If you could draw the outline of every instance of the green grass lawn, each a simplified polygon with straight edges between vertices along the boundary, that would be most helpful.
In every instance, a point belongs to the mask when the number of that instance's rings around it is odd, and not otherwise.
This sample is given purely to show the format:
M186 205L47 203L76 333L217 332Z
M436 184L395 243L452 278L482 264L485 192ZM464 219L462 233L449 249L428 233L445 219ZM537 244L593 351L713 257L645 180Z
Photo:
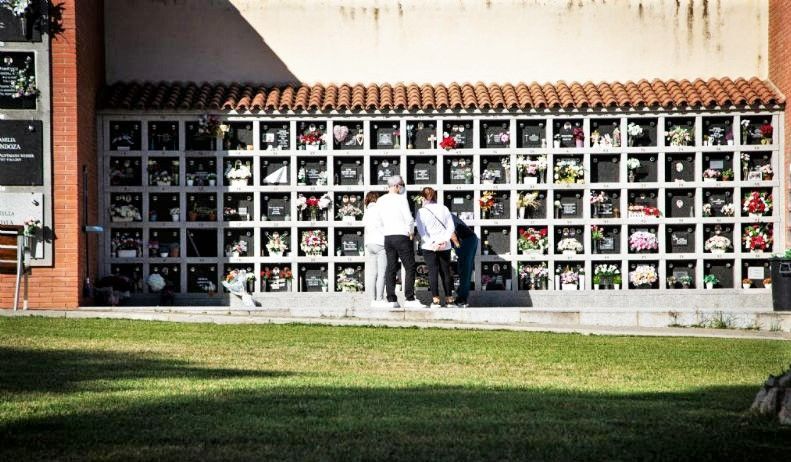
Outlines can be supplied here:
M533 333L301 326L175 324L131 321L0 318L0 461L55 460L528 460L790 460L791 432L771 421L744 416L761 382L791 362L791 342L717 339L610 337Z

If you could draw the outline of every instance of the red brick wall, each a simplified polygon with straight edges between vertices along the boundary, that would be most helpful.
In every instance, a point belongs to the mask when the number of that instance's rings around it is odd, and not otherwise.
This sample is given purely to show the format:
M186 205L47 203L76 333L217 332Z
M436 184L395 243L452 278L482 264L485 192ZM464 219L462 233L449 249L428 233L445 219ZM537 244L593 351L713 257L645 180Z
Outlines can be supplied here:
M52 39L51 45L52 63L52 166L54 230L56 238L54 244L54 266L50 268L34 268L30 277L29 298L31 308L76 308L80 304L83 277L86 273L85 262L86 245L84 235L79 231L82 224L82 165L89 165L90 216L88 220L95 223L96 203L96 96L103 82L104 68L103 21L103 0L65 0L57 3L63 6L63 32ZM14 276L0 275L0 307L6 308L12 305ZM90 274L95 274L96 256L95 242L91 242L90 254L92 259Z
M770 0L769 7L769 78L787 98L791 97L791 8L788 8L788 2L781 0ZM791 165L791 156L788 155L788 151L791 146L791 104L787 104L785 112L785 125L784 130L785 134L783 160L782 164L785 172L789 172L789 165ZM786 242L791 242L788 224L788 212L784 211L783 225L786 226ZM786 191L790 190L786 184Z

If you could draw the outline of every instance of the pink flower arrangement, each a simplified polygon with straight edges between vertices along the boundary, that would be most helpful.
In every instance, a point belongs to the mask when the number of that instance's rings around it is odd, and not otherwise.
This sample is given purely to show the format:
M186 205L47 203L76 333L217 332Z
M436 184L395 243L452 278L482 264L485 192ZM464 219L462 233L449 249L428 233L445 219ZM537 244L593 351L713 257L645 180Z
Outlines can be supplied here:
M630 235L629 242L630 250L637 252L638 251L649 251L658 250L658 240L655 234L647 231L636 231Z

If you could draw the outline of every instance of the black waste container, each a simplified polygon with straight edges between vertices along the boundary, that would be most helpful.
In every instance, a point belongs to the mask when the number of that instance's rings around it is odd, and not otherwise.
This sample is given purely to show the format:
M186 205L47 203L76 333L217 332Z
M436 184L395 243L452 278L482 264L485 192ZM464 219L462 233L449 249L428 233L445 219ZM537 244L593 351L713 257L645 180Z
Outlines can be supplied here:
M771 261L772 295L773 307L774 311L791 311L791 259L787 258L773 258Z

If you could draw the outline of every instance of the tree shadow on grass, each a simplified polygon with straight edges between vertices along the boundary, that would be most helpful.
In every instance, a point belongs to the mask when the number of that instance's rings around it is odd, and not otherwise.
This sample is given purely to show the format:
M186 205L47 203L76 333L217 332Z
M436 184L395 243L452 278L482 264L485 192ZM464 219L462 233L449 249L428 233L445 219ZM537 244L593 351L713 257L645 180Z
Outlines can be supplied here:
M34 392L65 393L80 391L107 391L118 388L111 384L120 381L151 379L195 379L212 380L242 378L270 378L294 375L290 372L197 367L191 365L186 361L149 357L139 354L116 352L102 352L79 350L35 350L0 347L0 393L30 393Z
M0 350L0 397L10 399L0 407L0 460L346 460L455 460L787 460L791 429L781 429L772 421L744 418L756 387L722 386L679 392L613 393L541 388L503 388L443 386L417 386L398 388L310 386L304 382L250 381L245 379L279 377L287 373L194 367L185 362L138 357L124 353L100 353L75 350L37 351L7 348ZM160 394L149 378L165 378L177 381L224 379L218 387L178 396ZM117 389L112 383L121 380L132 389L129 396L101 392Z

